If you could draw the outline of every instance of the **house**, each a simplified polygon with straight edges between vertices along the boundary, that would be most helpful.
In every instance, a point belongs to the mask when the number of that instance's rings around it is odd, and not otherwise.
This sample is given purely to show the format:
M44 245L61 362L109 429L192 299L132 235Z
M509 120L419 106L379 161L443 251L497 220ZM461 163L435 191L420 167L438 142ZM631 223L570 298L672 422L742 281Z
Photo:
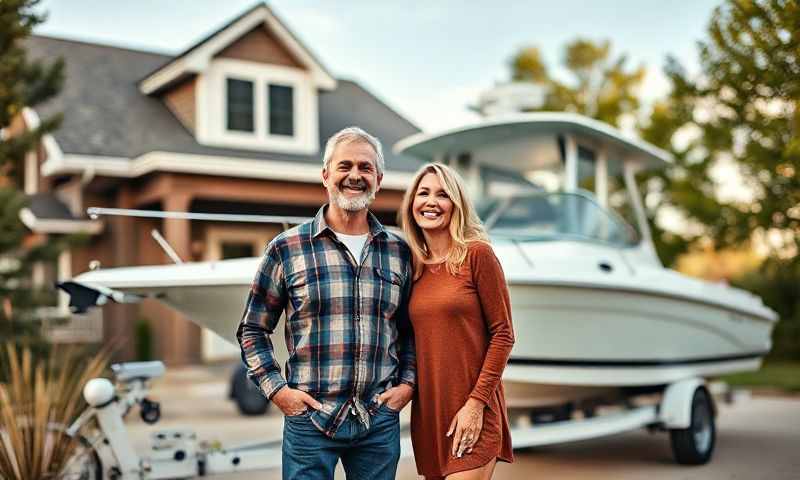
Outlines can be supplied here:
M381 220L392 225L405 188L418 164L416 160L391 152L393 143L420 130L355 82L335 78L266 5L260 3L176 56L40 36L30 37L25 44L31 58L65 59L66 83L58 97L23 114L24 123L31 128L44 116L63 111L63 125L25 158L24 183L32 204L21 215L34 236L84 232L91 237L89 245L64 253L55 267L45 265L34 274L39 283L68 278L98 264L102 267L168 263L170 259L150 234L155 228L182 259L195 261L259 255L268 241L282 229L282 225L105 216L93 220L85 215L88 207L198 212L312 216L327 197L319 176L325 140L341 128L358 124L380 138L385 145L386 169L383 186L372 208ZM141 305L106 305L94 318L73 316L70 327L60 331L68 340L71 332L102 333L102 340L118 342L118 360L135 358L137 323L149 326L154 356L170 364L185 364L232 356L237 353L168 308L147 300Z

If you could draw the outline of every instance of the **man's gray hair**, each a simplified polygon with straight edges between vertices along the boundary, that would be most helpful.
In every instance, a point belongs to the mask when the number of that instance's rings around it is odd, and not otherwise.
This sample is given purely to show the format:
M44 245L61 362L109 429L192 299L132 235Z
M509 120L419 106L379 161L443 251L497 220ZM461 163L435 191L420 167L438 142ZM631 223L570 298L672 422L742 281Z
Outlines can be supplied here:
M338 145L355 141L361 141L366 142L371 145L376 153L376 165L378 174L382 175L384 171L384 160L381 142L375 137L358 127L352 126L343 129L331 136L326 143L323 159L323 167L327 169L333 156L335 150Z

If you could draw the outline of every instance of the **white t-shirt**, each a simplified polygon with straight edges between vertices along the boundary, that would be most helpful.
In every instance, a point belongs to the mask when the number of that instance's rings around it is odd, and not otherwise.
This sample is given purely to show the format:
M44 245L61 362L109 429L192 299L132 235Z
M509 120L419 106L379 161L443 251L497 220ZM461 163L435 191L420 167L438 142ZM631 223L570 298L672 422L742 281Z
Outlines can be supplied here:
M343 244L344 243L355 259L356 263L360 262L362 252L368 237L368 232L360 235L349 235L333 231L335 234Z

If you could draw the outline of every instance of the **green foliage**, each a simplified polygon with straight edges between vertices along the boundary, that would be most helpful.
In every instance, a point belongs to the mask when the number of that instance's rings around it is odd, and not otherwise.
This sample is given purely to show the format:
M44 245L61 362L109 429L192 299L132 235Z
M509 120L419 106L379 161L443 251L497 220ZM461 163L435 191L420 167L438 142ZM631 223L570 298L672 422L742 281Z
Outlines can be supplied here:
M783 259L773 258L766 260L758 271L751 272L731 283L752 292L761 297L767 305L777 312L780 319L773 333L773 347L771 353L772 358L800 361L800 256L792 259Z
M783 239L776 244L770 244L770 257L759 270L737 280L736 284L761 296L767 305L778 312L781 320L775 328L773 355L780 358L800 359L800 173L800 4L795 0L728 0L715 10L708 27L708 39L700 44L700 76L692 79L675 59L668 59L665 71L672 84L671 95L654 107L649 124L641 132L645 139L673 152L677 165L653 176L662 203L680 211L695 227L694 239L702 237L712 240L717 248L746 246L754 243L755 235ZM750 198L720 198L716 195L718 184L712 173L721 161L729 164L743 179ZM684 136L683 145L676 147L679 136Z
M550 74L538 48L534 47L525 47L515 54L510 63L513 80L528 81L544 87L546 93L543 105L535 110L546 111L566 111L580 113L618 127L621 117L625 114L637 112L640 104L635 92L644 78L645 70L642 66L630 71L626 67L627 58L623 55L612 60L610 42L595 43L585 39L576 39L567 45L565 49L563 65L572 77L565 83Z
M677 159L676 166L661 176L664 201L675 207L702 229L697 234L713 239L718 247L736 246L748 243L754 233L783 232L788 241L773 253L790 252L800 246L800 7L795 0L746 1L729 0L715 10L708 29L709 40L700 43L700 64L702 72L699 78L690 78L677 61L670 59L665 70L673 86L670 97L655 107L650 123L642 132L645 139L672 151ZM717 184L711 172L722 161L727 162L744 179L751 198L718 199L714 194ZM677 133L693 131L697 133L680 149L672 145Z
M800 362L767 360L758 371L752 372L746 372L723 376L721 379L730 385L736 387L749 387L777 389L787 392L794 393L800 393Z
M0 4L0 128L7 128L21 113L25 107L32 107L56 95L61 88L63 81L63 61L57 60L48 65L42 62L28 60L21 43L32 31L33 27L45 20L44 16L33 11L40 0L3 0ZM18 177L17 167L24 154L36 145L44 134L54 130L60 122L60 116L56 115L50 118L42 119L41 124L36 128L0 141L0 177Z
M18 121L25 107L32 107L52 97L60 90L63 79L63 62L58 61L48 64L28 60L22 43L36 25L44 21L44 16L33 11L39 0L1 0L0 5L0 129L5 130L0 142L0 338L28 343L38 352L47 351L49 347L38 339L39 306L52 304L54 287L34 288L30 281L33 265L37 262L54 263L61 251L86 240L84 236L33 237L19 218L20 210L27 205L27 198L18 188L22 161L26 152L36 147L43 135L55 129L60 120L59 116L42 119L38 127L20 130Z

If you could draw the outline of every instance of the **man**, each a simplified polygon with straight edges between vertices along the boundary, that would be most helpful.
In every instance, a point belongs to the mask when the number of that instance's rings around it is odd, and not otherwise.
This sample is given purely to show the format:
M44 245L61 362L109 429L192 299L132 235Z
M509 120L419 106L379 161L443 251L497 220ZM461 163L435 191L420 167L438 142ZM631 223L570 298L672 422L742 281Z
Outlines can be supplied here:
M407 316L407 302L412 280L410 251L402 240L384 228L368 210L383 179L384 163L380 141L358 127L347 128L330 137L326 145L321 176L330 200L312 220L279 234L267 247L250 291L237 335L250 378L284 414L283 449L283 479L333 479L336 463L341 460L348 479L394 479L399 458L399 412L411 399L416 376L413 334ZM284 310L286 342L289 354L285 380L274 357L270 339Z

